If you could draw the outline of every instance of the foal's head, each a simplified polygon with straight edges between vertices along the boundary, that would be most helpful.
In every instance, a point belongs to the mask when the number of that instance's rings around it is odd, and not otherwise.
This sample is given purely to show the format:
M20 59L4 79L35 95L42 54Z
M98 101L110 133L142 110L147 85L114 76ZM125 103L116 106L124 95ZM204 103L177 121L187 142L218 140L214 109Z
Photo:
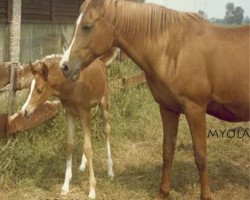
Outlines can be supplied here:
M65 76L72 79L76 75L78 75L82 68L86 67L96 58L104 54L111 49L114 41L114 29L103 17L102 13L102 9L107 3L108 0L86 0L83 4L80 10L80 14L77 20L74 35L70 45L65 52L63 57L60 63L60 66L63 70Z
M56 93L56 90L52 88L57 86L55 85L60 84L65 81L65 79L61 71L58 67L59 66L59 62L58 58L53 58L55 59L48 59L45 61L38 61L32 64L30 62L31 68L32 73L34 77L34 78L31 83L30 92L28 97L25 103L22 108L22 115L28 118L34 111L37 107L45 102L48 98Z

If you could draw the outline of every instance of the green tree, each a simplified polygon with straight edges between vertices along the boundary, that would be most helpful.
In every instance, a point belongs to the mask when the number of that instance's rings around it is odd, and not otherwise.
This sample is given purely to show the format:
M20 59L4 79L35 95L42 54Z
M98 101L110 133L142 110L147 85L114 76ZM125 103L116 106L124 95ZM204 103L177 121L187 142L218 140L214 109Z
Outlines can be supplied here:
M234 3L230 2L228 4L227 2L226 9L225 22L228 24L241 24L244 18L244 10L239 6L235 8L235 7Z
M206 19L207 19L207 15L204 11L200 10L198 12L199 15Z
M235 7L233 2L228 2L226 5L226 9L225 22L229 24L233 24L234 22L234 13Z
M243 21L244 24L250 24L250 18L247 16L246 16Z
M233 14L234 12L234 23L238 24L242 24L242 22L244 18L244 11L241 7L237 7L235 8Z

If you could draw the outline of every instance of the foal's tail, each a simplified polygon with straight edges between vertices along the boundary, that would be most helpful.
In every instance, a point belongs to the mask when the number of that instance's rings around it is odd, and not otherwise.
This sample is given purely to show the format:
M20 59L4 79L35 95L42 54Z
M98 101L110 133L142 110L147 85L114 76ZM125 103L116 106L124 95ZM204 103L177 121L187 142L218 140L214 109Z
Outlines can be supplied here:
M117 48L112 48L112 49L107 52L107 53L102 56L99 57L100 60L105 63L106 66L112 63L112 62L116 57L119 51L119 49Z

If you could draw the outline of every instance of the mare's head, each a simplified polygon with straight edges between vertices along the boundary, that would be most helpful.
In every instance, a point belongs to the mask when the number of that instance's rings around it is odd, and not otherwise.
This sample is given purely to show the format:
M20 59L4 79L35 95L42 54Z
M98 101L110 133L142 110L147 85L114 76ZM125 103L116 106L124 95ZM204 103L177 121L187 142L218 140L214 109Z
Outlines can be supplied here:
M68 78L73 79L74 76L78 75L81 70L87 66L95 59L100 56L104 54L112 48L114 37L114 30L111 25L104 20L102 13L104 8L109 0L86 0L83 4L80 10L80 14L78 18L76 23L74 35L70 45L67 50L66 50L60 63L60 68L62 68L64 75Z
M25 103L22 108L22 115L28 118L39 106L45 102L48 98L56 93L56 90L52 87L54 87L58 84L62 83L66 80L65 79L61 71L58 66L61 59L57 57L53 58L49 58L41 61L37 61L33 63L30 63L31 70L34 77L34 78L31 83L30 92L28 97Z

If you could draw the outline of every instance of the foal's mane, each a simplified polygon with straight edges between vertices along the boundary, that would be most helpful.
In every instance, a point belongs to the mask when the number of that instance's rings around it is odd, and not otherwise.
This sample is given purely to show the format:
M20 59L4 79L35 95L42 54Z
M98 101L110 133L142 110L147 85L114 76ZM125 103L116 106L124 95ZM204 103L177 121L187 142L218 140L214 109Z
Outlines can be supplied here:
M205 20L197 14L193 13L188 13L180 12L160 6L152 4L145 4L134 2L130 2L123 0L93 0L85 7L92 6L97 8L102 17L112 23L115 27L115 31L122 34L129 42L137 36L142 37L150 37L151 39L155 39L165 35L168 36L172 33L189 32L192 24L204 22Z
M42 62L48 65L49 66L55 63L59 63L59 62L61 59L63 55L61 54L50 54L52 55L47 55L45 56L40 59L36 60L33 64L36 64Z

